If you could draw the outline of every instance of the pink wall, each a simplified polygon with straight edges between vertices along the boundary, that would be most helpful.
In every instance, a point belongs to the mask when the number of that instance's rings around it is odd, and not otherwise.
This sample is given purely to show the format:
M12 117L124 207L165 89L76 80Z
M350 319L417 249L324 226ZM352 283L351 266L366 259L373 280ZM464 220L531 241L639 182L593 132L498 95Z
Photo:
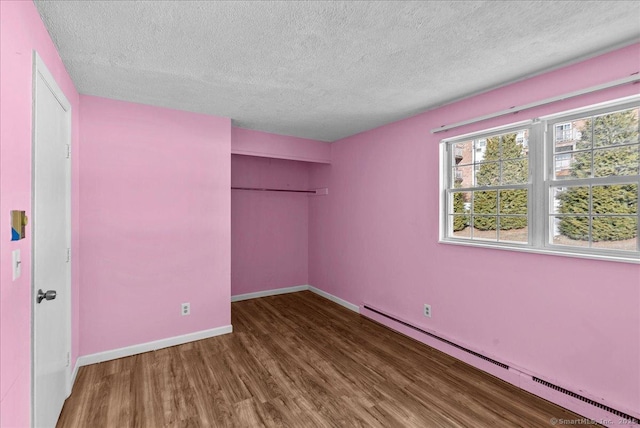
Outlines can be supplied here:
M0 1L0 226L0 371L0 427L24 427L30 424L30 355L31 311L31 227L27 227L27 238L17 242L10 242L9 217L10 210L17 209L25 210L31 217L32 57L32 50L37 51L72 105L72 246L74 254L72 266L72 359L74 363L79 353L79 312L78 308L79 290L79 206L78 202L79 140L79 98L74 86L67 73L33 3L29 1ZM11 271L11 251L20 248L22 261L22 276L14 282Z
M275 134L233 127L232 132L232 140L231 153L236 154L249 155L254 156L325 163L330 163L330 143L313 140Z
M309 198L322 197L303 194L238 190L233 190L231 197L231 234L232 240L231 251L231 294L236 295L292 286L308 284L308 210ZM232 155L231 180L232 186L307 190L308 184L309 164L305 162L237 155Z
M355 304L367 303L461 344L547 380L635 415L640 415L640 265L438 244L439 194L439 139L638 93L639 85L628 85L523 113L461 128L444 136L429 133L433 128L628 76L640 70L640 43L620 50L530 79L336 142L332 146L332 166L313 165L309 179L312 187L329 186L329 196L310 200L309 247L310 284ZM431 303L434 317L426 319L422 314L422 303Z
M80 332L82 355L86 355L189 333L230 325L230 119L110 100L89 96L81 96L82 138L83 143L80 196L82 204L81 227L82 264L80 273L83 287L80 304L82 321ZM180 307L183 302L191 302L191 316L181 316Z

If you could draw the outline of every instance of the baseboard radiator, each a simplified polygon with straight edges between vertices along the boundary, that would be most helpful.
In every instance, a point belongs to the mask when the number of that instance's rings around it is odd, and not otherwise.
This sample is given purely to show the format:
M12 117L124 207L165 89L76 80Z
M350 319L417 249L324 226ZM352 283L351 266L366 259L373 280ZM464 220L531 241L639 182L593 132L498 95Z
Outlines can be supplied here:
M611 413L619 417L627 420L628 422L636 424L640 424L640 419L610 407L597 402L586 397L580 395L561 387L548 382L536 377L532 376L532 380L547 387L556 391L572 397L576 399L594 406Z
M445 343L458 349L482 359L493 364L508 370L509 366L505 364L492 359L448 340L438 336L406 322L398 319L377 309L371 307L366 304L365 303L364 308L368 310L414 330Z
M405 321L399 319L366 304L362 306L367 310L400 324L420 333L442 342L453 347L507 370L510 369L508 365L490 358L432 333L424 330ZM572 397L579 400L611 413L621 418L626 419L629 423L640 424L640 419L605 405L556 385L536 377L530 376L533 381L556 391Z

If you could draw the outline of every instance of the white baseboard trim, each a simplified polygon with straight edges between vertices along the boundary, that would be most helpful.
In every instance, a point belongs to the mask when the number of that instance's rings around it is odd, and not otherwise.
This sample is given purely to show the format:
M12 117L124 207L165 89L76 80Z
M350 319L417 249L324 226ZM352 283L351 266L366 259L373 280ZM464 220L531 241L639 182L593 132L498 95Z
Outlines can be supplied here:
M88 365L107 361L165 348L230 333L232 332L232 325L222 326L222 327L190 333L183 335L135 345L83 356L79 357L76 363L76 367Z
M70 379L72 388L80 367L125 357L169 347L230 333L233 331L232 325L228 325L208 330L201 331L140 344L78 357ZM304 291L310 291L321 296L359 314L360 310L358 306L338 297L310 285L295 286L237 295L231 297L231 302L235 302L245 300L269 296Z
M331 294L312 286L309 286L309 290L316 294L317 294L342 306L357 313L360 313L360 307L352 303Z
M310 291L336 303L344 307L357 313L360 313L360 307L347 301L310 285L299 285L301 286L283 287L285 288L274 289L251 293L237 295L231 296L231 302L235 302L252 299L296 292L305 291Z
M296 292L309 290L309 285L298 285L300 286L295 286L268 290L256 292L237 295L231 296L231 302L234 302L252 299L270 296L282 294L292 293Z

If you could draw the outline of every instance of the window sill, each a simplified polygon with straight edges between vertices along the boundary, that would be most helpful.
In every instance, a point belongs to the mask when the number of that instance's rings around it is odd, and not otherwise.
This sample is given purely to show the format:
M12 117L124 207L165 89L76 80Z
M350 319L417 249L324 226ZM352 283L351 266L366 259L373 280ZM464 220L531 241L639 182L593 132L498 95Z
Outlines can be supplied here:
M454 245L512 251L567 257L587 259L625 263L640 264L640 256L636 254L620 255L618 253L609 255L605 254L583 252L567 250L566 247L556 247L538 248L525 245L501 243L496 243L476 241L467 241L447 238L438 240L440 244Z

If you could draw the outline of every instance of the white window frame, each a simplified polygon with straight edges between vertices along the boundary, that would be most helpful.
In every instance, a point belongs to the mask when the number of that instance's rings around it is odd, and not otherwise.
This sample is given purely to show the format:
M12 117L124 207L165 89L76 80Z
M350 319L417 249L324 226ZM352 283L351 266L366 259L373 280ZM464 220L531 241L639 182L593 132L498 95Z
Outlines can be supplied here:
M552 189L560 185L565 187L573 185L597 185L637 183L640 194L640 176L617 176L583 179L567 179L555 180L555 166L553 161L555 141L554 131L555 126L588 116L595 116L609 112L640 107L640 95L589 106L503 126L443 139L440 144L440 243L565 256L633 263L640 263L640 219L638 223L637 251L628 251L566 246L553 243L551 232L553 227L551 209L553 202ZM452 186L453 157L448 151L457 143L525 129L529 129L528 143L529 153L528 222L529 243L522 243L476 240L450 235L449 213L453 210L449 195L453 191L460 191ZM501 186L489 186L490 188L481 187L473 190L499 190Z
M474 186L462 188L452 188L449 183L445 191L445 203L448 208L445 214L445 225L447 232L449 229L449 223L450 219L449 212L453 204L450 194L456 192L466 192L489 191L511 190L526 189L528 197L527 211L531 210L531 166L529 166L529 173L527 183L502 185L480 186ZM473 134L472 138L465 136L461 136L447 141L445 150L454 150L455 143L466 142L472 140L480 142L479 146L486 148L486 142L488 138L503 134L516 133L527 128L531 134L530 122L526 122L506 127L496 128L479 133ZM466 238L450 237L450 239L492 244L495 242L488 240L473 240ZM454 165L452 161L453 156L446 156L445 163L450 175L453 170ZM476 158L474 143L472 153L473 153L471 166L475 169L476 162L480 162L484 159L484 155L480 160ZM529 244L526 243L505 243L505 241L498 241L498 245L506 244L520 246ZM501 217L509 217L509 215L500 215L498 205L496 208L496 218ZM529 227L527 241L531 242L531 231ZM451 180L452 178L449 174L446 180ZM528 215L528 224L531 221ZM499 239L499 230L497 234Z

